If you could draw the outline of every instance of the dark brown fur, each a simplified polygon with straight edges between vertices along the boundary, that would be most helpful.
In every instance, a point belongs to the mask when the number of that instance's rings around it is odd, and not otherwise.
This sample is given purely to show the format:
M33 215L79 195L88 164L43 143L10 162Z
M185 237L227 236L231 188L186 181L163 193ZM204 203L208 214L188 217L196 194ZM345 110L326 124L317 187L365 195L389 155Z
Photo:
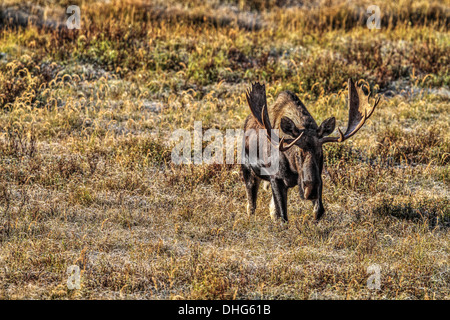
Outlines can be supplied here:
M297 137L296 129L305 129L305 135L295 146L288 150L280 153L280 166L277 174L270 176L261 176L259 168L253 166L246 161L241 167L246 186L248 198L248 210L249 214L255 213L257 194L261 179L270 182L273 193L271 208L271 214L273 218L281 218L287 222L287 190L298 185L300 196L304 199L311 200L314 206L315 220L320 219L324 212L322 201L322 182L321 175L323 167L323 157L322 148L319 142L319 134L330 133L334 130L334 118L324 121L325 125L333 121L333 126L324 132L324 124L319 127L299 98L294 93L287 91L280 94L273 105L268 108L269 117L274 129L280 129L280 138L285 137ZM262 129L254 115L249 115L245 121L244 130ZM249 137L245 141L245 150L247 155L249 148Z
M348 78L348 94L349 116L347 128L344 134L338 127L339 137L327 137L335 130L335 117L330 117L318 126L304 105L294 93L287 91L281 93L271 107L267 106L265 86L255 82L246 95L248 103L252 113L246 120L244 127L245 131L256 130L256 134L246 136L245 143L245 156L241 168L246 187L248 199L248 211L251 215L255 211L258 188L261 178L270 182L272 191L271 214L273 218L281 218L287 222L287 190L298 185L300 196L304 199L313 201L315 221L318 221L324 213L322 197L323 143L342 142L354 135L364 124L373 113L380 100L379 96L370 110L365 108L368 102L360 99L363 94L360 95L352 80ZM266 157L265 153L259 154L250 160L249 150L255 139L261 140L258 135L260 128L265 129L268 136L273 144L277 144L278 159L270 157ZM275 168L270 161L278 161L278 170L266 171L270 167ZM278 129L279 133L273 132L272 129Z

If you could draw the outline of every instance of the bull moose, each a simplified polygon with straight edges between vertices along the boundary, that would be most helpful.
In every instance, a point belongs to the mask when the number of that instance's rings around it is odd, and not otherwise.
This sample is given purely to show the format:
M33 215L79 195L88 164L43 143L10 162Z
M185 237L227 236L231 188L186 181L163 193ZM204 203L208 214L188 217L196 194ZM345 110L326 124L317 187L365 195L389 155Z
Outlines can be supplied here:
M265 86L258 83L253 83L251 89L247 91L246 96L251 113L245 120L244 131L253 130L254 135L246 135L244 142L244 159L241 169L246 188L248 201L247 210L249 215L255 213L258 191L261 180L269 181L272 189L272 198L270 206L270 214L273 219L281 218L283 222L288 220L287 211L287 197L288 189L299 185L300 198L312 201L315 221L319 221L325 212L322 201L322 196L323 144L331 142L342 142L354 135L365 123L374 111L380 99L378 96L370 110L366 109L370 94L364 102L360 97L353 81L348 79L348 97L349 117L347 129L343 134L338 126L339 137L328 137L335 129L335 118L331 117L325 120L318 126L313 118L304 105L294 93L287 91L280 93L272 107L267 106ZM248 160L249 148L251 139L259 139L259 134L265 134L277 149L278 169L276 173L266 175L262 173L262 169L266 164L261 161L252 162Z

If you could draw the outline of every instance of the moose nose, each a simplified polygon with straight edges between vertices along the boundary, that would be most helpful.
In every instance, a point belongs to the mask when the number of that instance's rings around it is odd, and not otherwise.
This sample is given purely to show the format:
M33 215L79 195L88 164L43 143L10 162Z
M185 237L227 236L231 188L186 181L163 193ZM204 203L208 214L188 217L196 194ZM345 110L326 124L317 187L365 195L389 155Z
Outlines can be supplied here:
M304 196L306 200L313 200L317 199L317 188L315 188L313 183L310 181L305 181L304 180L303 185Z

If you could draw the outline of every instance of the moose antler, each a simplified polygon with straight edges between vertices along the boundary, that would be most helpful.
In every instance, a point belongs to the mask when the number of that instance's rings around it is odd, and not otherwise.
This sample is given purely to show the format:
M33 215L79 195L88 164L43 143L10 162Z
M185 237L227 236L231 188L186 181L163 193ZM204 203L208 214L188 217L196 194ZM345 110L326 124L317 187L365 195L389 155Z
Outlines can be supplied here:
M360 103L360 98L358 94L357 90L352 80L350 78L348 81L348 90L349 94L348 98L349 110L349 117L347 129L344 135L338 126L339 137L325 137L320 140L321 143L334 142L342 142L354 135L364 124L366 121L373 113L380 100L380 97L377 98L374 104L370 109L368 113L366 109L362 110ZM371 92L367 98L369 100Z
M284 137L280 140L279 138L273 130L269 117L267 109L267 104L265 87L264 83L262 86L259 82L255 82L252 86L251 90L247 90L246 95L247 101L253 115L261 127L266 130L266 134L269 141L274 142L272 140L279 141L278 147L281 152L285 151L292 147L296 142L300 140L304 132L294 139L285 139ZM273 140L271 135L273 135Z

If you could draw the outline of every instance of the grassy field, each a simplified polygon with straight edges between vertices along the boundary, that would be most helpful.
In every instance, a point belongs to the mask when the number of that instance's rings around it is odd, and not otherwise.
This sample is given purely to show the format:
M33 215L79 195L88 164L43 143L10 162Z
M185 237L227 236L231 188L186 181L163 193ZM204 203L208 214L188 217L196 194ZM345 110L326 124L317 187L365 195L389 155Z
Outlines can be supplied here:
M430 299L450 299L450 1L359 1L222 0L32 1L4 0L0 6L0 299ZM348 115L346 103L346 82L349 77L366 84L374 94L382 96L379 108L359 133L343 144L325 145L324 195L325 217L315 225L311 204L300 199L296 188L290 191L288 203L289 223L284 225L272 222L269 215L270 190L261 189L255 216L246 214L246 196L238 165L176 165L171 162L172 132L179 128L192 129L195 121L202 121L203 129L241 129L249 111L244 94L252 81L265 81L270 104L283 89L298 94L318 123L333 115L344 129ZM370 30L366 25L366 8L373 3L381 6L381 29ZM74 4L81 7L81 30L65 28L67 6ZM69 290L67 268L77 264L81 270L81 289ZM381 288L375 291L367 286L370 265L380 265Z

